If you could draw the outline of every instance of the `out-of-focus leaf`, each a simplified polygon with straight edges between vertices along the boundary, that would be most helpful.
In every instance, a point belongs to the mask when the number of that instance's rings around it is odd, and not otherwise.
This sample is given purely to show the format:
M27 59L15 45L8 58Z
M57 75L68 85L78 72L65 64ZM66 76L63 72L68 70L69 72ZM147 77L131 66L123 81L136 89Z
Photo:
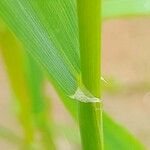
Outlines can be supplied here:
M78 79L80 75L80 60L78 38L78 33L76 11L76 1L74 0L37 0L4 0L0 2L0 15L6 23L21 41L31 55L42 65L44 69L48 74L55 86L59 92L66 106L72 114L76 115L76 101L70 100L69 97L71 95L75 92L78 86ZM118 130L121 132L117 134L114 128L110 128L116 126L112 120L108 122L110 122L109 127L104 125L105 145L112 145L112 138L116 145L122 145L122 148L125 145L130 148L135 147L137 148L132 150L140 150L144 149L131 135L124 131L124 129L117 125ZM127 134L130 138L128 141L125 137ZM109 147L109 150L114 150L114 147ZM116 135L117 139L113 136ZM125 133L126 135L121 135ZM106 117L104 114L104 118Z
M49 127L48 112L47 110L49 109L48 104L44 96L43 85L44 77L40 67L37 64L31 57L31 56L26 54L19 42L5 26L0 23L1 24L0 31L0 51L2 52L2 56L4 59L12 88L12 89L15 94L17 100L18 100L20 107L19 117L23 126L26 140L33 142L34 135L37 127L39 131L40 130L46 143L47 140L48 145L52 148L53 143L49 143L52 141Z
M19 114L19 118L24 128L24 132L25 136L27 142L32 141L33 135L33 129L31 123L32 122L31 119L31 103L29 99L29 93L27 90L27 86L25 78L25 70L23 69L25 66L24 62L23 51L14 36L12 36L9 32L9 31L4 28L2 29L1 27L0 36L0 49L2 53L2 55L5 61L7 68L7 72L8 72L11 83L12 86L15 93L16 99L18 99L21 107ZM9 40L9 45L8 43ZM15 52L14 50L15 48Z
M145 147L144 146L139 144L139 141L130 134L127 130L117 123L115 123L105 112L104 115L104 139L108 139L105 141L104 140L105 144L105 149L108 150L114 150L118 149L123 150L145 150Z
M123 17L127 17L140 16L150 16L150 1L148 0L103 0L102 11L103 9L103 19L111 19Z
M4 127L0 126L0 138L1 138L8 141L13 144L18 144L16 145L21 144L22 140L21 138L12 131L11 130Z

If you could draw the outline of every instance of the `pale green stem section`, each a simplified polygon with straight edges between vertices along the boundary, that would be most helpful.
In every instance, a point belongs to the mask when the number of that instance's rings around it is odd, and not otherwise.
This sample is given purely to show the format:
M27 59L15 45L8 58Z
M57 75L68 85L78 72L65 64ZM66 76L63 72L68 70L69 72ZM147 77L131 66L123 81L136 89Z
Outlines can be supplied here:
M99 0L79 0L77 1L79 28L80 49L81 59L81 66L82 82L86 89L94 96L100 99L100 79L101 73L100 68L100 64L101 34L101 1ZM79 102L79 121L82 144L84 150L103 150L103 139L102 118L102 105L100 102L94 103L89 103Z

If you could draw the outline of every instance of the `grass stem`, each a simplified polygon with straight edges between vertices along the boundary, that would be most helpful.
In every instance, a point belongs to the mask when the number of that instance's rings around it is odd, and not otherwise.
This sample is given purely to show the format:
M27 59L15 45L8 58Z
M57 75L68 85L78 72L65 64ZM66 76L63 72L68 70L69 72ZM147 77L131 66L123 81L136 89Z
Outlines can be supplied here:
M95 97L100 99L100 79L101 73L100 64L100 60L101 38L101 17L100 13L101 9L101 1L99 0L77 0L78 17L79 27L80 50L81 58L81 70L82 82L86 89ZM86 150L103 150L103 139L102 118L102 106L101 102L86 103L80 102L79 103L79 123L82 142L83 149Z

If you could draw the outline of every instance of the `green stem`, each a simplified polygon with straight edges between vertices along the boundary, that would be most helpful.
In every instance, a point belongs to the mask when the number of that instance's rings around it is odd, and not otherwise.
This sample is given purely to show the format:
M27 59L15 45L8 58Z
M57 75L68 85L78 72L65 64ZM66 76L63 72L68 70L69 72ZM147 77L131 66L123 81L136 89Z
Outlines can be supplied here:
M81 62L81 66L82 82L87 90L95 97L99 98L100 100L100 80L101 72L100 65L100 61L101 33L101 17L100 13L101 9L101 1L99 0L77 0L78 15L79 23L79 34L80 44ZM87 103L79 102L79 123L82 142L83 149L86 150L103 150L103 139L102 118L102 104L99 102Z

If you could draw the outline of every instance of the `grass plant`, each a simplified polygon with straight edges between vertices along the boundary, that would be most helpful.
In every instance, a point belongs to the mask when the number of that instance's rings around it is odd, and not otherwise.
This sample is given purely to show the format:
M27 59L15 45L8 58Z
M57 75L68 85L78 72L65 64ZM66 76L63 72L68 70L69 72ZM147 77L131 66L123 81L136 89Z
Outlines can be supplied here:
M101 101L97 102L92 101L81 102L80 99L70 97L75 94L78 89L83 92L82 98L96 98L96 100L101 100L101 62L100 52L101 48L101 30L102 20L124 16L129 16L149 14L149 3L145 0L131 1L125 0L124 1L108 0L104 1L96 0L42 0L0 0L0 16L2 20L6 25L8 29L4 32L0 32L0 47L3 53L9 76L13 90L21 106L21 121L24 131L24 149L33 149L34 137L37 126L44 133L43 138L44 140L43 149L56 149L54 144L55 139L52 135L49 129L50 125L47 116L47 104L44 99L42 91L42 84L44 76L48 76L49 80L55 88L65 106L74 119L74 120L79 122L82 147L85 150L115 150L119 148L121 150L144 150L145 148L140 142L125 129L109 117L107 113L102 113L102 105ZM147 3L147 10L143 9L145 3ZM120 8L113 8L119 3ZM27 51L29 58L25 57ZM21 43L21 47L18 47L18 43ZM134 6L136 2L139 7ZM125 5L127 1L129 5ZM13 34L10 34L10 29Z

